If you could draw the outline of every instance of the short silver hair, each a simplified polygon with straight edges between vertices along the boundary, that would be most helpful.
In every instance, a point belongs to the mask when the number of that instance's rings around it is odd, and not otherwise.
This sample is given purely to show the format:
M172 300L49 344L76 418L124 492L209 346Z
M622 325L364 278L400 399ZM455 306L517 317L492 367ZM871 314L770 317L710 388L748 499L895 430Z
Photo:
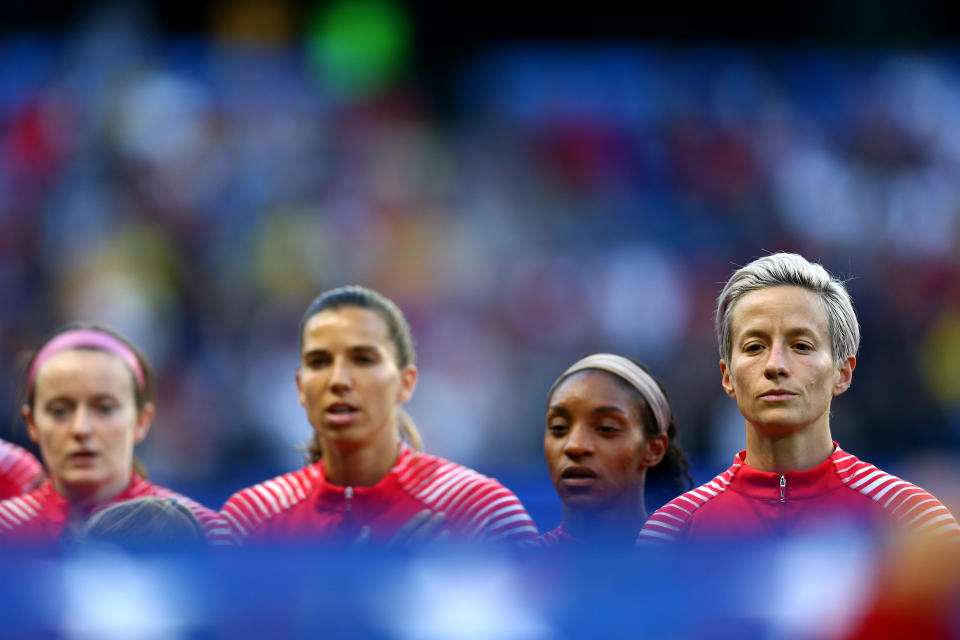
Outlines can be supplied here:
M797 286L818 294L826 312L831 340L831 352L835 362L839 364L851 356L856 356L860 340L860 330L850 296L842 282L832 276L819 264L810 262L800 255L793 253L776 253L756 259L735 272L727 282L718 298L715 325L721 359L729 365L732 349L732 311L737 302L746 294L761 289L780 286Z

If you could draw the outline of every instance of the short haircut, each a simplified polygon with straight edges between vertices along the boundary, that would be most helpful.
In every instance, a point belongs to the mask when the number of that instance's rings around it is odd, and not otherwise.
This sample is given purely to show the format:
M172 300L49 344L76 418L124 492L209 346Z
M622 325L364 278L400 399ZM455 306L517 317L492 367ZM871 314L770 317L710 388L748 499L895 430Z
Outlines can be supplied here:
M832 276L819 264L810 262L802 256L794 253L776 253L756 259L735 272L727 282L718 298L715 325L720 355L723 361L729 365L732 349L732 312L737 302L748 293L765 288L783 286L794 286L803 288L818 294L826 312L831 340L831 354L838 365L849 357L856 355L860 340L860 329L850 296L842 282Z
M156 497L142 497L117 503L97 513L85 524L80 538L87 542L105 543L127 548L176 547L203 546L206 541L205 533L201 524L188 508L175 499Z

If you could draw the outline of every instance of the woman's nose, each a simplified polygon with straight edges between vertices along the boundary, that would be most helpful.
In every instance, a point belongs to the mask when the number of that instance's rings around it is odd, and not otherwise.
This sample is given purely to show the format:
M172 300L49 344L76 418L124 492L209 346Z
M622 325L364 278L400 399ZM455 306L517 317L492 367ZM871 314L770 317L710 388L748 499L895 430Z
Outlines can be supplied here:
M788 374L789 370L787 355L787 348L783 345L775 343L770 347L764 369L765 376L770 379Z
M572 458L579 458L593 453L593 447L589 432L586 428L576 425L571 430L567 439L564 445L564 454Z
M345 390L350 388L352 383L348 364L347 364L344 359L336 358L332 365L330 381L330 387L334 390Z
M90 411L82 405L77 407L76 411L74 412L73 419L71 423L71 431L75 436L84 437L90 434L92 430L91 419L92 417Z

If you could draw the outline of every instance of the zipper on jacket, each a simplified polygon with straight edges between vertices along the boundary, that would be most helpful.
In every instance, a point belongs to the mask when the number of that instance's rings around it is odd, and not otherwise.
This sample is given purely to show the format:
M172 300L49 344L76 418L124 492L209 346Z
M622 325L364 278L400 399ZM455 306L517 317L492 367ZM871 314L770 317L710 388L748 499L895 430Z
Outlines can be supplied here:
M786 485L786 476L781 474L780 479L780 503L785 503Z
M352 511L352 500L354 492L352 485L345 488L345 510L348 512Z

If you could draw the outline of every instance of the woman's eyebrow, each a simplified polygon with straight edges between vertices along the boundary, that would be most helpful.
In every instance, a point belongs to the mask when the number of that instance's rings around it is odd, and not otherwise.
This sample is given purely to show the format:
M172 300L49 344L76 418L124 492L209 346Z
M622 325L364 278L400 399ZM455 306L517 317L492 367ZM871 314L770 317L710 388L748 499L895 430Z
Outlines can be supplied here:
M567 409L561 406L557 405L553 405L548 408L548 414L557 414L563 417L569 417L570 413Z
M349 348L351 353L366 352L378 352L377 346L371 345L358 345Z
M591 411L592 414L607 413L617 413L626 416L628 413L621 408L617 406L609 405L605 405L596 408Z

